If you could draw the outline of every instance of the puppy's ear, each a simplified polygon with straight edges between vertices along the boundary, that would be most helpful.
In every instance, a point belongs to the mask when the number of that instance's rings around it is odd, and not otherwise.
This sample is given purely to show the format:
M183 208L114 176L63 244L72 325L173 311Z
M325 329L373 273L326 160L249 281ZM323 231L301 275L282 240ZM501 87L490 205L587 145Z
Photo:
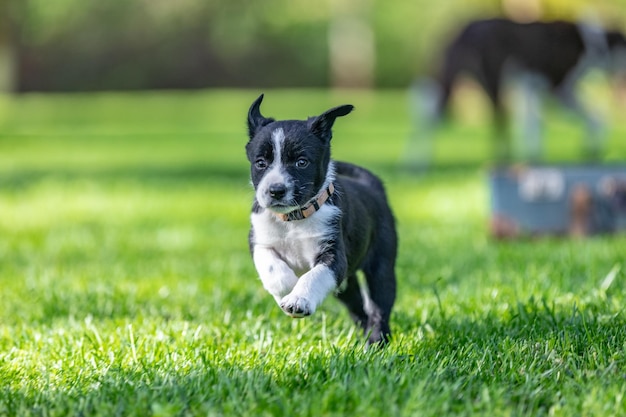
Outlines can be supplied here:
M331 109L316 117L310 118L307 121L309 129L312 133L326 141L330 140L332 136L332 132L331 130L336 118L342 116L349 114L355 107L351 105L343 105Z
M252 104L249 110L248 115L248 131L250 139L252 139L258 130L264 126L274 121L274 119L270 118L266 118L260 114L260 106L265 94L261 94Z

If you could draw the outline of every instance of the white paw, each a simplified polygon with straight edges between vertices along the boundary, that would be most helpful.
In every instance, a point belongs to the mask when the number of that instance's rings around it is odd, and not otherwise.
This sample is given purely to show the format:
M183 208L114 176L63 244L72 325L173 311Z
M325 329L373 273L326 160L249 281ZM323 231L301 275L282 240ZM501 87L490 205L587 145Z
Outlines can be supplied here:
M315 312L315 307L308 299L300 297L295 295L289 294L282 299L279 304L282 310L288 315L294 318L300 318L308 316Z

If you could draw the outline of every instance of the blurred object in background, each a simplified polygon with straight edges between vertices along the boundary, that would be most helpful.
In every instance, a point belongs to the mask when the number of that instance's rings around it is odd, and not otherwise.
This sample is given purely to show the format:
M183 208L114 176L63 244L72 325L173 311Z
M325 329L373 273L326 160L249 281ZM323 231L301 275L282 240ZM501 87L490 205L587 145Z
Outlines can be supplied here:
M540 20L543 14L542 7L542 0L502 0L503 13L512 20L520 23L529 22Z
M626 0L470 0L448 0L441 2L422 0L398 0L392 3L382 0L329 0L313 3L307 0L267 0L254 2L247 0L118 0L95 1L74 0L0 0L0 48L4 57L11 56L12 66L3 65L4 85L10 77L15 91L72 91L211 88L216 87L267 88L275 87L288 88L310 87L405 88L416 75L427 73L450 28L458 29L460 24L478 16L516 15L521 20L539 12L542 19L574 19L586 8L593 8L600 16L609 16L618 25L626 28Z
M438 112L438 105L441 95L441 89L439 84L432 78L418 78L409 86L409 110L412 122L411 131L403 157L405 167L412 170L425 170L431 165L434 151L434 144L435 132L440 122L440 118Z
M13 10L12 3L7 0L0 0L0 93L13 92L16 88L17 79L15 41L13 38L15 31L12 27L15 21L13 17Z
M304 0L251 2L244 0L118 0L97 1L68 0L0 0L12 3L17 12L14 17L14 36L18 62L18 91L79 91L157 89L167 88L184 89L226 86L239 87L264 87L324 86L328 83L326 44L328 11L324 8L309 8Z
M371 1L355 0L338 0L330 3L331 15L328 34L329 46L331 80L334 87L348 87L369 88L373 87L375 63L375 49L374 34L370 24Z
M626 232L626 165L608 165L604 166L566 166L514 167L494 170L490 177L491 205L491 235L497 238L530 237L540 235L566 235L574 237L581 237L596 234Z
M580 119L584 122L586 131L584 142L584 159L598 159L602 148L604 137L604 125L600 118L587 108L578 97L577 88L583 76L592 69L599 68L610 73L617 72L626 73L626 39L622 33L616 30L606 30L593 22L577 22L560 21L519 23L510 19L498 18L470 21L450 43L442 49L443 62L435 77L435 81L413 91L437 102L426 117L432 119L426 124L429 129L447 115L451 98L458 80L465 75L473 78L482 88L489 99L493 114L494 136L493 153L497 162L505 162L512 159L510 119L506 109L505 92L507 85L513 85L520 93L514 110L521 132L523 158L527 160L539 160L542 154L541 111L541 95L549 93Z

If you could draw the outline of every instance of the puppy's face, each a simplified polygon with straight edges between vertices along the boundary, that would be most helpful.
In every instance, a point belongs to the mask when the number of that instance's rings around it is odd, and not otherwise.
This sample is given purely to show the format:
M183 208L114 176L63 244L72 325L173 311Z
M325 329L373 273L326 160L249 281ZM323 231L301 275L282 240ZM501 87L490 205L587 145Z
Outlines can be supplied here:
M325 182L330 156L329 146L309 131L306 127L306 123L301 121L290 121L288 122L273 122L262 128L248 144L247 149L247 155L251 165L251 179L256 192L256 198L261 207L267 208L280 213L287 213L305 204L314 197Z
M304 205L321 190L327 178L330 159L330 150L331 128L335 118L349 113L353 107L348 105L337 107L319 116L303 121L294 120L280 121L263 117L259 109L263 94L251 106L248 117L248 123L250 140L246 146L247 157L251 164L251 180L256 192L256 200L261 207L280 213L287 213Z

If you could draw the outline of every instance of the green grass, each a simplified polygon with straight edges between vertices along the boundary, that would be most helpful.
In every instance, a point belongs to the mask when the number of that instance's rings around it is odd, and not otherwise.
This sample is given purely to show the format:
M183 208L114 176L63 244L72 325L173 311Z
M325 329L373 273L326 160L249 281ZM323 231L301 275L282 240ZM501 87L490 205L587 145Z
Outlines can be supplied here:
M587 416L626 415L625 235L578 240L550 239L497 242L488 238L487 139L489 128L485 122L451 124L437 136L435 168L422 175L399 169L410 130L404 93L393 92L268 91L263 109L266 115L297 119L345 102L356 104L357 112L336 123L334 157L367 165L385 180L399 226L398 297L392 320L393 342L385 351L367 350L342 305L329 298L313 317L294 321L283 314L258 281L247 248L248 216L252 196L244 152L246 111L257 91L217 91L197 93L169 93L27 96L0 99L0 415L37 416L225 415L360 416L522 415ZM580 131L565 115L550 118L549 158L575 159ZM614 161L626 152L626 126L618 121L613 127L608 151Z

